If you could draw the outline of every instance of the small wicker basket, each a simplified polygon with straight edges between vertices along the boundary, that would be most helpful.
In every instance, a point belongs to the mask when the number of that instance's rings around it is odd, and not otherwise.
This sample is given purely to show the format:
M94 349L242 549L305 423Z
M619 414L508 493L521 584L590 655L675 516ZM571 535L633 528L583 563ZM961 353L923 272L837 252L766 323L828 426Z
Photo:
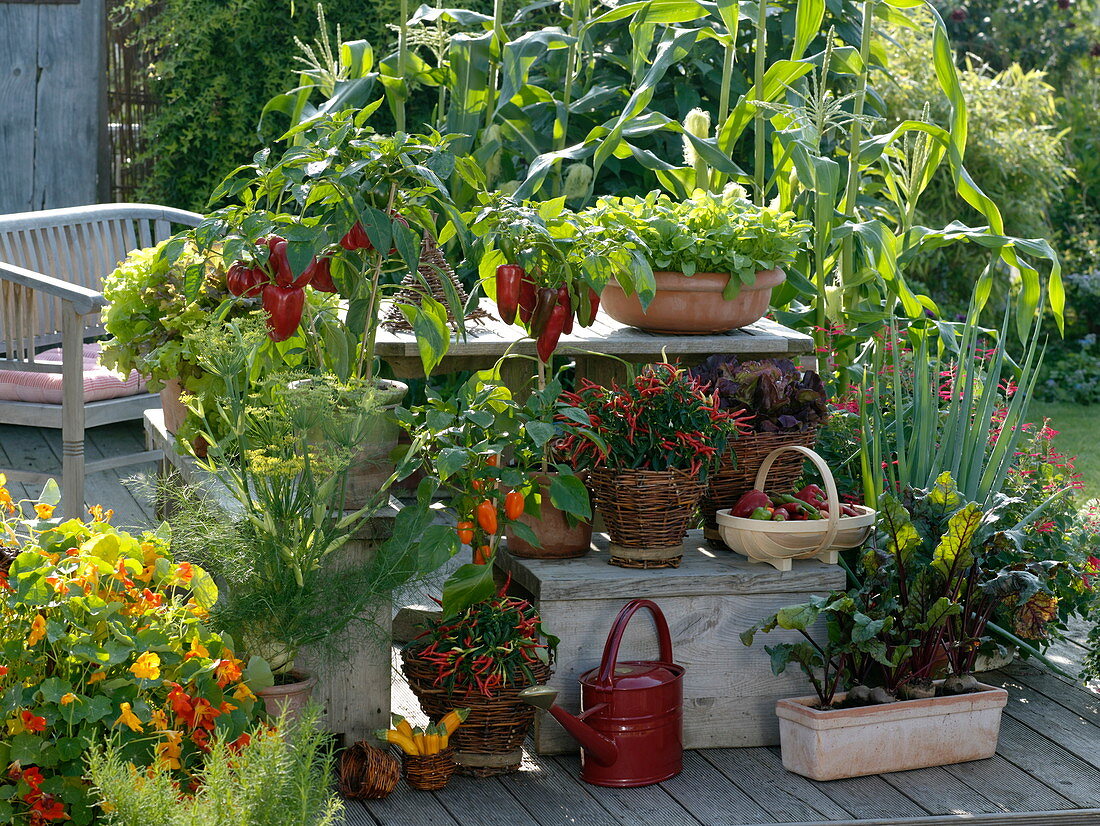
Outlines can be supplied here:
M400 776L400 762L390 751L377 748L364 741L359 741L344 751L340 758L338 769L339 789L343 796L350 799L382 799L392 793Z
M875 523L876 511L864 506L854 506L861 513L854 517L840 517L839 498L833 475L822 457L808 448L790 444L772 451L760 467L755 480L755 489L763 490L773 463L783 451L796 451L808 457L818 469L825 484L827 499L830 505L828 520L775 522L730 516L729 508L717 511L716 516L722 539L728 547L753 561L766 562L781 571L791 570L793 559L817 558L830 564L836 564L839 549L856 548L865 541Z
M610 563L621 567L642 568L678 567L683 556L683 541L697 505L705 490L704 484L688 472L680 470L656 471L646 470L597 468L592 470L589 479L595 502L595 507L602 516L610 538Z
M429 664L406 651L402 651L402 669L425 714L431 719L438 720L453 708L470 708L469 716L450 737L459 774L485 777L517 771L522 763L522 744L534 720L535 709L519 698L519 692L533 685L543 685L549 680L552 670L541 662L531 667L533 681L523 679L499 688L490 696L483 695L476 687L456 685L453 690L435 682L435 672Z
M707 539L721 541L715 515L718 510L731 507L743 495L753 488L757 472L765 458L778 448L788 445L801 445L812 450L816 444L817 428L812 426L805 430L768 433L751 433L740 436L731 443L732 460L727 452L718 469L709 479L706 491L700 503L704 534ZM795 453L785 453L774 462L769 478L771 488L777 490L788 490L802 477L804 457Z
M403 774L410 787L418 790L429 791L441 789L445 787L456 770L453 748L449 747L437 753L423 756L402 755Z

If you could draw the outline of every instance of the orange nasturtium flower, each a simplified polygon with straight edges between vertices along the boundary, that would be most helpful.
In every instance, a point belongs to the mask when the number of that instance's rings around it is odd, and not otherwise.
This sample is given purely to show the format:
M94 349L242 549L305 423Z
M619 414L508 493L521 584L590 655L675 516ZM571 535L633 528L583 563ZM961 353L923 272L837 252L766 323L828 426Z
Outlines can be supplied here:
M55 508L55 506L45 503L39 503L34 505L34 509L40 520L49 520L53 515Z
M46 726L46 721L44 717L36 715L26 709L21 712L21 720L24 730L29 732L38 733L45 731Z
M88 508L88 512L93 516L93 522L109 522L114 514L113 508L104 512L102 505L95 505Z
M31 631L27 639L27 647L33 647L46 635L46 622L44 617L40 614L36 614L31 624Z
M151 722L155 729L162 732L168 728L168 722L166 713L161 709L155 709L152 713Z
M182 732L172 730L164 731L165 742L159 743L155 749L158 761L161 766L168 769L179 769L183 766L180 759L181 755Z
M94 673L88 678L87 683L89 686L103 680L106 678L106 672L101 670Z
M143 732L144 728L139 718L133 712L130 702L123 702L120 707L122 712L119 717L114 721L114 725L124 724L129 727L132 731L139 732Z
M189 650L185 655L184 659L199 658L210 658L209 650L199 641L198 637L193 637L191 641Z
M63 695L60 699L60 705L66 706L72 703L78 699L76 695L70 692Z
M10 514L16 512L16 506L9 491L6 486L7 482L6 475L0 473L0 506L5 507Z
M215 669L216 679L219 687L223 688L231 682L241 679L242 673L237 661L232 659L221 659Z
M192 564L186 562L178 563L177 570L177 579L183 584L190 584L193 576Z
M239 701L254 700L256 696L245 682L241 682L233 692L233 698Z
M152 680L160 679L160 658L155 652L145 652L139 656L137 660L130 668L135 677Z

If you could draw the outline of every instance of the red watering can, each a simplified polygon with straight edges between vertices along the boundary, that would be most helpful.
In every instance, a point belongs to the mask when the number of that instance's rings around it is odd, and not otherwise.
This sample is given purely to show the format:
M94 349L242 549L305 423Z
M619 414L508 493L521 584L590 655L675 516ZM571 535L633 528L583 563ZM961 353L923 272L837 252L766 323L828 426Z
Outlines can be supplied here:
M650 600L636 599L624 606L615 620L608 637L600 666L580 676L582 714L574 716L555 704L556 690L542 686L527 689L519 695L530 704L548 711L581 745L582 779L590 784L612 787L634 787L655 784L677 775L682 770L682 708L684 667L673 663L671 639L667 623L658 606ZM640 608L647 608L654 617L659 641L659 661L617 661L620 643L629 621Z

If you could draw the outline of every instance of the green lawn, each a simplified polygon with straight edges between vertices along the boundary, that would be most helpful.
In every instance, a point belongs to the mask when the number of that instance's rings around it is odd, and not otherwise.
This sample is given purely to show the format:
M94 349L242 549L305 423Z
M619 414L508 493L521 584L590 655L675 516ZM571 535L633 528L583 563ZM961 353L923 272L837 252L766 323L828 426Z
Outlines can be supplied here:
M1061 403L1045 403L1035 402L1031 406L1028 418L1039 422L1044 416L1050 418L1050 426L1059 433L1055 440L1055 447L1063 454L1076 457L1075 465L1084 477L1085 494L1089 499L1100 497L1100 428L1096 425L1100 416L1100 405L1086 406Z

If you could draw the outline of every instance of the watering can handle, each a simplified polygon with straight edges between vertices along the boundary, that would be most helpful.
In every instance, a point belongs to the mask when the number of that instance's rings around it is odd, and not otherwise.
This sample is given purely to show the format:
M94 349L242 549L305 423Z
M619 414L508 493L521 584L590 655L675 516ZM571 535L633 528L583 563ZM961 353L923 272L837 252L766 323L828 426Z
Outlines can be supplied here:
M615 666L617 662L620 644L630 619L641 608L647 608L652 615L657 629L659 644L659 657L662 662L673 663L671 636L666 620L657 604L647 599L634 599L623 607L614 622L605 645L597 682L602 685L611 685Z

